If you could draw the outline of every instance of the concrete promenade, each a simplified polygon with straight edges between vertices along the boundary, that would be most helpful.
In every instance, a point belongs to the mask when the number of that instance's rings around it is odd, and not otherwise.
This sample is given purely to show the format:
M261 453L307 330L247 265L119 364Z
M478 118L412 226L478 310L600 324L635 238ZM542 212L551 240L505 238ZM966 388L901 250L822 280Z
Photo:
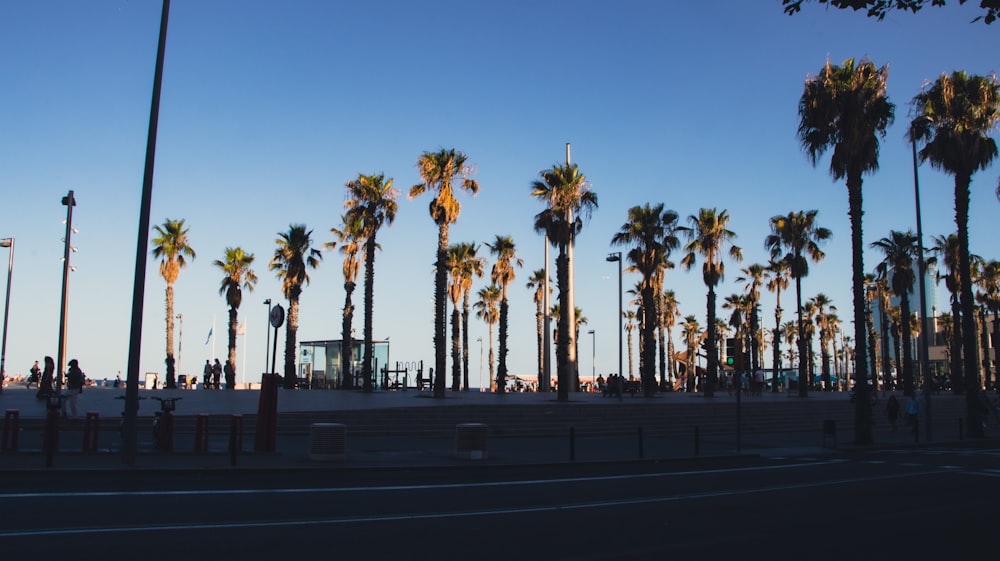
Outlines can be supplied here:
M397 391L368 394L352 391L278 390L279 427L274 452L254 452L254 429L260 393L252 390L140 390L139 451L134 464L122 463L118 428L124 390L89 386L79 398L78 417L61 421L60 445L48 470L232 470L456 468L475 466L598 462L687 460L748 454L769 457L831 454L853 447L853 406L844 392L811 392L806 399L783 393L743 397L737 418L736 397L724 391L709 399L700 394L667 393L648 399L626 395L620 400L584 393L570 394L570 403L557 403L555 394L521 393L501 395L475 392L447 392L445 399L433 399L428 391ZM0 411L19 411L18 450L0 453L1 472L46 469L46 458L41 449L45 404L35 398L35 390L10 384L0 396ZM899 428L893 431L885 417L884 399L875 407L875 444L882 447L958 444L962 438L961 420L965 399L959 396L933 395L933 435L931 442L907 429L902 419L903 399L897 394L901 407ZM160 404L151 397L177 397L177 430L173 453L154 451L151 442L152 419ZM309 459L316 441L308 429L315 422L340 422L348 427L344 454L332 460ZM455 425L464 422L485 422L489 428L486 459L473 460L456 456ZM214 423L207 452L194 452L194 419L199 413L211 416ZM101 420L97 451L82 451L83 419L86 412L96 412ZM242 443L236 456L229 453L227 423L233 414L246 416ZM986 430L988 438L998 438L1000 432L993 418ZM836 419L836 434L823 432L825 419ZM547 424L547 430L533 431L532 426Z

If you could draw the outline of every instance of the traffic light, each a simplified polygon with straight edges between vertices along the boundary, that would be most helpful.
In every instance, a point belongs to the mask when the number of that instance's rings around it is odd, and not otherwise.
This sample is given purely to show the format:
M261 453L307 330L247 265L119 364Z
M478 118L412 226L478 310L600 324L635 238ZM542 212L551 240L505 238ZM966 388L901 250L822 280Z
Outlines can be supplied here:
M729 366L734 366L735 362L735 358L732 356L727 356L726 361L726 365Z

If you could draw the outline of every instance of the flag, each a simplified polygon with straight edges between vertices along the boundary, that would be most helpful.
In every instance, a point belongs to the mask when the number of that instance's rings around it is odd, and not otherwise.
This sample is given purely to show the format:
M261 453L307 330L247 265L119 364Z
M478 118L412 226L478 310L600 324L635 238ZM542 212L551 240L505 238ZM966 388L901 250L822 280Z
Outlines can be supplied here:
M239 326L237 329L236 333L239 337L245 335L246 330L245 321L245 319Z
M213 331L213 330L211 327L210 330L206 339L205 345L207 345L210 341L212 337Z

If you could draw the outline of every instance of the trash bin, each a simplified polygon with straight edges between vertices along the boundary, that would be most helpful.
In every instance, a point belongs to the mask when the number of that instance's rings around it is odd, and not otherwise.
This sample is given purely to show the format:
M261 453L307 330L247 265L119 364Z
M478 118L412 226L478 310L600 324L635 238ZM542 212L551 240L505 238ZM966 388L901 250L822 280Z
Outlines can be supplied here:
M346 443L346 425L335 423L315 423L310 425L311 444L309 458L318 461L325 461L341 459L345 455Z
M487 446L488 434L488 425L481 423L463 423L456 426L456 457L460 459L481 460L488 458Z

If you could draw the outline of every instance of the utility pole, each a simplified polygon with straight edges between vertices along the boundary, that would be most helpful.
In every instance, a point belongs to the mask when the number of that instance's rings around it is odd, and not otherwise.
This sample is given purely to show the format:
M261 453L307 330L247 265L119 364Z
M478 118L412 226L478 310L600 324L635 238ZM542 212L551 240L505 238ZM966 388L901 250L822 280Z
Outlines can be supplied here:
M56 380L56 388L57 394L61 393L62 384L65 365L66 331L66 319L68 303L68 277L71 269L70 260L70 254L74 249L71 244L71 236L73 232L72 221L72 211L76 203L73 190L70 190L67 196L62 198L62 204L67 207L66 227L64 240L64 247L63 266L59 331Z

